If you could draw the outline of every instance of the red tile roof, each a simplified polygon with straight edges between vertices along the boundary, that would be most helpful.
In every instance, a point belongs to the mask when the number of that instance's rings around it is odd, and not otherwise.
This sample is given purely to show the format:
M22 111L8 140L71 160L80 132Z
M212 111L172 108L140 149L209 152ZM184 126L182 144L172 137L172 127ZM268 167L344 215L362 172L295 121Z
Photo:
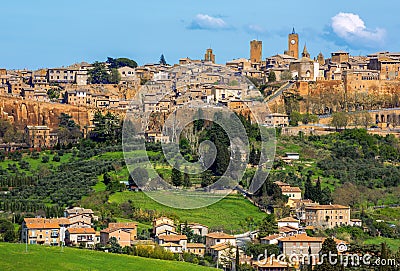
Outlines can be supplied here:
M205 236L208 237L215 239L235 239L235 237L222 232L212 232L214 233L209 233Z
M187 243L187 248L205 248L205 245L201 243Z
M92 228L68 228L67 231L71 234L96 234L96 231Z
M160 235L157 237L161 240L162 240L166 242L176 242L182 240L187 240L187 236L185 235Z
M314 210L328 210L345 209L350 209L350 207L349 206L345 206L337 204L333 204L335 205L320 205L310 206L306 206L305 209Z

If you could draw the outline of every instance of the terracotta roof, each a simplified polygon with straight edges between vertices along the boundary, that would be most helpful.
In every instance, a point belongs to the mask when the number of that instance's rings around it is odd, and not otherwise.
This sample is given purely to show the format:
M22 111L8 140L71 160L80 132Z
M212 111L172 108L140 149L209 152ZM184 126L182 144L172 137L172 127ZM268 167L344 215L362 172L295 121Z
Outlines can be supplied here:
M208 237L216 239L235 239L235 237L222 232L212 232L214 233L209 233L205 236Z
M298 187L281 187L282 192L301 192L301 189Z
M355 222L362 222L362 220L358 219L350 219L350 221Z
M187 248L205 248L205 245L201 243L187 243Z
M293 227L287 226L283 226L285 227L281 227L278 229L280 233L283 233L296 232L299 230Z
M292 217L286 217L284 218L283 218L277 221L278 222L298 222L300 221Z
M27 223L26 226L29 229L59 229L60 227L58 223L52 222L48 222L44 223Z
M212 249L217 251L224 250L230 247L231 245L228 243L220 243L222 244L217 244L213 246L209 247Z
M270 241L276 239L280 237L280 235L276 234L275 235L271 235L261 238L261 240L266 240Z
M25 218L24 221L26 225L27 228L34 229L32 228L41 229L60 228L59 224L69 224L69 220L65 218L52 219L40 218Z
M70 228L66 230L71 234L96 234L96 231L92 228Z
M42 218L24 218L24 222L28 224L29 223L44 223L44 220L46 219Z
M321 243L323 242L325 238L321 237L312 237L308 236L305 234L299 234L297 235L285 237L279 240L281 242L317 242Z
M158 239L163 240L166 242L174 242L182 240L187 240L187 236L185 235L160 235L159 234Z
M310 206L306 206L305 209L320 210L327 210L344 209L350 209L350 207L349 206L345 206L336 204L334 205L320 205Z
M54 221L60 224L65 225L69 225L70 223L69 219L67 218L56 218L58 219L53 219Z
M267 259L264 264L263 261L257 262L254 263L255 266L263 268L287 268L289 263L279 262L275 260Z
M82 224L84 224L88 226L91 226L91 223L87 223L83 221L77 221L73 222L70 222L69 226L70 225L71 228L71 225L78 224L80 224L76 227L82 227Z

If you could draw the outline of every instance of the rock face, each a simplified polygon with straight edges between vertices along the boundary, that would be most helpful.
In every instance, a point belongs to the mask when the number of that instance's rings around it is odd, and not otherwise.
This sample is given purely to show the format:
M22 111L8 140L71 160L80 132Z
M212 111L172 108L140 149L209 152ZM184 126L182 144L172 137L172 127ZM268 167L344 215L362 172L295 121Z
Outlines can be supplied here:
M1 118L10 120L17 128L22 129L27 125L43 125L47 126L52 130L57 129L59 122L59 116L63 113L70 115L77 124L82 128L87 125L91 125L93 117L96 111L100 110L103 114L109 111L121 117L124 117L124 112L92 108L80 107L71 105L55 103L40 102L18 98L14 98L7 96L0 96L0 110Z

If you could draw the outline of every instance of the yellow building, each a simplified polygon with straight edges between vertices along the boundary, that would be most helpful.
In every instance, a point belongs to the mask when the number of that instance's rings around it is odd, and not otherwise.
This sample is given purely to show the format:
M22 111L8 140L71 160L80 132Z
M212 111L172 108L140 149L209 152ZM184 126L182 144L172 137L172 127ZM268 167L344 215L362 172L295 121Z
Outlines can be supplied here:
M100 242L102 245L106 245L110 238L114 237L122 247L129 246L131 245L133 241L137 239L137 223L129 222L125 223L109 223L108 228L104 229L105 230L100 231Z
M22 224L21 239L23 243L36 244L50 245L55 246L59 245L60 241L60 225L55 221L50 219L38 218L25 218Z
M205 245L201 243L187 243L187 248L186 252L189 253L191 253L200 256L204 256L205 254Z
M25 129L25 141L29 147L34 148L47 148L52 147L56 145L58 140L57 134L53 133L50 132L50 128L46 126L26 126Z
M92 228L68 228L65 235L66 243L67 245L71 245L75 246L78 245L82 245L87 248L90 247L94 247L94 246L96 242L96 231Z
M306 226L311 226L323 228L332 228L336 226L341 226L350 225L350 207L341 205L317 205L313 206L305 206L305 220Z
M376 70L380 72L380 79L383 80L396 80L400 79L400 60L391 58L386 56L382 56L384 57L379 57L370 59L369 65L369 69L374 70Z

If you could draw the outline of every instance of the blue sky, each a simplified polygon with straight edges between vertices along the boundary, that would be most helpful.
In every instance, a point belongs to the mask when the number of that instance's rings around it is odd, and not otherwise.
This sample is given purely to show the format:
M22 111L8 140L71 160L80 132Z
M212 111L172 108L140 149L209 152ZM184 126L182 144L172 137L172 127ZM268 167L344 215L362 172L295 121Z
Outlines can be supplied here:
M162 52L169 63L177 63L180 57L189 57L193 59L203 58L206 49L211 46L216 54L216 63L223 63L232 59L242 57L249 58L249 41L253 39L263 40L263 58L282 52L287 48L287 35L294 26L299 35L301 49L305 42L312 57L316 56L320 51L326 56L337 50L346 50L355 55L371 53L381 50L400 51L400 23L397 19L400 1L390 0L377 2L369 0L357 1L339 0L327 2L318 0L304 1L289 0L283 1L273 1L259 0L237 2L230 0L157 1L153 0L137 1L70 0L68 1L21 0L17 1L5 1L1 4L0 67L10 68L37 68L67 65L80 61L92 62L106 60L107 56L116 57L129 57L141 64L157 62Z

